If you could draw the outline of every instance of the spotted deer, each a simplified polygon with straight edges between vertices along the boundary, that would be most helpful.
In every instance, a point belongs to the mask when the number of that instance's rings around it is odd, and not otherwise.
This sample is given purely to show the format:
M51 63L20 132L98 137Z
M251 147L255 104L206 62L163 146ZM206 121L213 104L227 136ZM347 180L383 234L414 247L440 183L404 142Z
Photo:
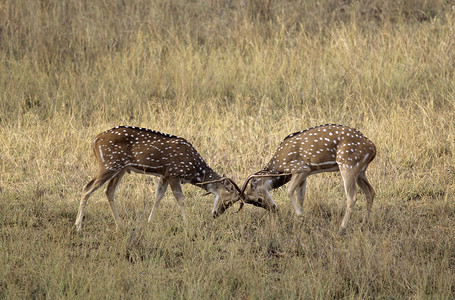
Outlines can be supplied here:
M258 201L257 206L261 206L269 210L276 211L277 207L269 192L289 182L287 193L293 204L297 215L302 215L302 206L305 193L307 176L323 172L333 172L340 171L343 180L347 202L346 210L340 228L340 233L344 233L356 201L356 183L366 195L367 205L367 220L370 214L375 192L373 188L368 181L365 172L370 162L375 158L376 152L375 145L358 130L343 125L327 124L314 127L288 135L282 142L265 168L253 174L249 175L243 184L241 191L245 198L251 201Z
M183 183L189 183L197 186L215 195L212 214L215 218L234 202L242 201L239 186L231 179L220 175L210 168L194 147L184 138L148 129L128 126L119 126L99 134L93 141L92 145L98 170L96 176L85 185L75 224L77 231L81 230L85 207L90 195L108 181L106 193L117 228L121 226L121 221L114 203L115 192L123 176L127 173L134 172L158 176L159 180L156 192L156 200L148 218L149 223L153 218L155 212L169 185L180 207L183 218L186 224L186 215L184 207L184 196L181 185Z

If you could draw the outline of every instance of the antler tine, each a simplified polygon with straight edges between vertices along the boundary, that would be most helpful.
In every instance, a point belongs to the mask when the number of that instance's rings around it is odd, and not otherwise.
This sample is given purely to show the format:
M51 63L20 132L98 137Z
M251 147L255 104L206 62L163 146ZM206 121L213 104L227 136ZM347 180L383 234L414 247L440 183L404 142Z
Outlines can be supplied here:
M195 184L197 185L201 185L206 184L219 182L223 181L227 179L226 177L222 177L222 178L214 180L208 181L197 183Z
M242 186L241 190L241 194L243 195L250 180L255 177L255 174L252 174L248 176L245 180Z
M245 202L243 200L240 204L240 205L237 211L235 212L237 213L241 211L239 210L242 210L244 206Z
M247 186L249 181L254 177L254 174L250 174L252 175L249 175L243 184L241 190L240 189L240 194L242 199L242 203L241 201L239 208L236 212L236 213L240 212L243 208L245 203L244 198L245 197L244 192Z
M245 195L244 193L248 184L251 179L259 177L275 177L292 175L291 173L275 174L258 174L254 173L249 175L244 182L240 191L240 194L242 198L242 202L240 204L239 209L235 212L237 213L241 210L243 209L245 203L252 203L250 200L246 201L244 200Z

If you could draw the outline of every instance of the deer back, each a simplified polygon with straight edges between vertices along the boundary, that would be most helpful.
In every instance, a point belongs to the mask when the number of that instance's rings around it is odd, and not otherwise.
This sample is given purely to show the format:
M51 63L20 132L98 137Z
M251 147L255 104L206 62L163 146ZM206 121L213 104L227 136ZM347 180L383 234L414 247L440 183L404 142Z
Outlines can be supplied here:
M93 148L99 167L112 171L123 169L153 174L165 177L178 177L189 181L193 183L199 183L214 178L216 174L208 165L193 146L184 138L148 129L128 126L118 126L100 134L93 140Z
M281 143L266 167L265 170L272 172L283 173L297 173L305 171L324 171L335 170L339 168L352 168L356 166L368 164L375 157L376 151L374 144L359 131L343 125L329 124L314 127L288 135Z

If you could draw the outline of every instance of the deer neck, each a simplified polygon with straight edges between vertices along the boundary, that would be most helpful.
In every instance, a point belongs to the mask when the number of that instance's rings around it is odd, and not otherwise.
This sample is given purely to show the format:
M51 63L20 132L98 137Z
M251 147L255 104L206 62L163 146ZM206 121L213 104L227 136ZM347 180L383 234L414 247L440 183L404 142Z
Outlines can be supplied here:
M274 170L269 168L270 163L269 165L260 171L254 174L257 175L272 175L266 180L270 181L270 186L273 190L274 189L278 188L289 182L292 176L293 175L286 175L281 172L277 171ZM281 175L283 176L278 176Z
M213 187L213 183L209 183L205 184L205 182L208 182L220 179L223 176L221 176L213 170L207 165L199 172L200 176L195 176L191 178L189 183L193 185L197 186L207 191L209 191L214 188Z

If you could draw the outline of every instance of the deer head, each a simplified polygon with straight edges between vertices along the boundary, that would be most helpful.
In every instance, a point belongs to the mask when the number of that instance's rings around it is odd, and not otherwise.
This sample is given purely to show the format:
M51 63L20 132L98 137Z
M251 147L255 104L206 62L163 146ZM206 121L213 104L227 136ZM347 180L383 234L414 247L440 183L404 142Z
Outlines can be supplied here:
M215 198L214 205L212 212L213 217L215 218L219 216L225 212L229 207L238 202L240 202L240 206L237 212L238 212L243 208L244 204L250 204L254 206L260 207L271 210L274 210L274 208L268 207L266 202L263 201L262 198L255 198L254 196L246 195L238 186L233 180L229 178L223 177L223 178L214 181L204 182L209 185L216 184L207 189L212 193L215 194Z
M273 201L271 196L268 191L271 189L278 187L284 184L290 180L291 174L288 173L280 174L267 173L266 171L262 170L248 176L241 188L240 193L245 200L244 202L255 206L260 207L273 212L277 212L277 205ZM240 211L243 207L243 203L242 203L238 211Z
M223 175L223 177L216 180L207 181L196 185L200 186L208 191L207 195L211 193L215 195L214 206L213 204L212 215L215 219L216 218L225 212L224 211L235 203L239 201L243 202L245 197L240 193L240 189L236 183L231 179Z

